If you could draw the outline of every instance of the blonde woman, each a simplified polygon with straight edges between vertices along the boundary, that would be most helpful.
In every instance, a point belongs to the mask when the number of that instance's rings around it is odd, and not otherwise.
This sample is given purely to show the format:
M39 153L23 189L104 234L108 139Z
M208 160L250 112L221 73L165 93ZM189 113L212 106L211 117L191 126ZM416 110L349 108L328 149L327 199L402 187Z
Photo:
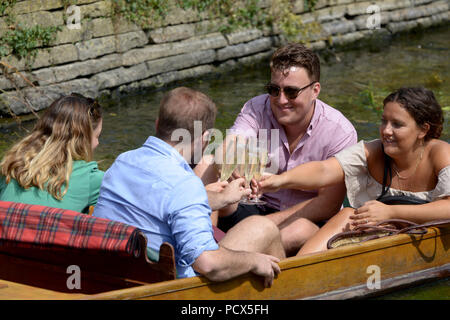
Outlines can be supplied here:
M102 128L102 111L100 105L95 101L78 94L73 93L54 101L36 125L32 132L12 147L6 154L1 162L0 191L0 200L42 205L88 213L89 206L96 204L101 183L104 173L98 169L97 163L92 160L93 151L98 145L98 141Z

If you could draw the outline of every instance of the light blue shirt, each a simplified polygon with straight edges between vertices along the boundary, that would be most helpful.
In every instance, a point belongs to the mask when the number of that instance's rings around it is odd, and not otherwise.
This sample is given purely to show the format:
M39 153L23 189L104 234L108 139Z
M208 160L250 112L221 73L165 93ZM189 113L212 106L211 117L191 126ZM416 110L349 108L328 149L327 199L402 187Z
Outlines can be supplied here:
M215 250L219 248L213 237L213 231L210 217L211 211L209 205L206 191L200 178L196 176L183 157L170 145L155 137L149 137L141 148L123 153L115 161L105 174L100 191L100 195L94 212L94 216L110 219L135 226L142 230L147 237L149 248L158 252L161 244L167 241L174 246L178 277L189 277L197 275L191 266L203 251Z

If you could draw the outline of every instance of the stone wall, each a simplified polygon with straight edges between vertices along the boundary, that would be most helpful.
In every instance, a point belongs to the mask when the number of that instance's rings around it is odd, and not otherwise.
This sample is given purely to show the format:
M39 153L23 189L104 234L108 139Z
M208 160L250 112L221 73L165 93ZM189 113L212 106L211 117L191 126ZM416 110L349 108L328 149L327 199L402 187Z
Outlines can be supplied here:
M7 77L15 79L13 83L0 73L0 113L7 114L9 109L16 114L30 113L30 107L41 110L63 93L77 92L93 97L114 92L127 92L166 84L174 81L225 70L241 64L247 64L270 56L274 49L286 40L278 30L241 30L226 34L220 33L217 21L192 11L173 10L159 26L149 30L143 30L124 19L113 20L111 1L85 0L76 1L81 13L81 28L72 30L67 27L63 0L27 0L17 2L13 8L16 20L24 25L63 26L51 46L47 48L40 48L30 70L23 61L9 55L1 61L21 73L10 73ZM335 46L343 46L377 34L386 35L407 31L418 27L423 28L448 23L449 0L381 0L377 1L337 0L318 0L312 12L305 9L303 0L296 0L293 13L300 16L303 23L314 28L304 28L313 31L299 35L298 40L306 41L307 45L317 50ZM0 37L6 32L6 17L0 17ZM261 2L261 11L268 7L268 0Z

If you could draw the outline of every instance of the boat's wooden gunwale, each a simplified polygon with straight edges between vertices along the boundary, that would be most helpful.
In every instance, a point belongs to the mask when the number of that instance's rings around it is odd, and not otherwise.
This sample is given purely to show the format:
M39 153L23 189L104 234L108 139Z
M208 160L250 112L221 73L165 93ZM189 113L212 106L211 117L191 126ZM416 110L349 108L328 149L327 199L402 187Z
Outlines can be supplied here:
M223 294L223 288L236 288L242 286L244 291L246 290L261 291L259 296L263 299L267 297L255 277L251 275L245 275L238 278L222 283L213 283L203 277L197 277L167 281L130 289L126 289L103 293L95 295L82 297L86 299L166 299L170 298L179 299L191 298L196 299L236 299L240 298L232 294L231 292L229 296ZM321 253L289 258L280 262L280 266L283 274L291 274L302 268L311 268L322 263L332 263L344 259L350 260L360 256L377 255L382 250L387 250L391 249L406 250L410 253L417 249L418 243L423 243L430 247L434 246L430 240L445 237L448 242L450 239L450 228L441 226L440 228L429 228L427 233L423 235L408 235L402 234L339 248L334 249ZM449 261L448 256L443 263L436 257L434 264L426 263L418 267L414 266L409 269L405 268L405 273L412 272L428 268L432 268ZM188 293L190 291L200 291L204 294L210 290L210 294L206 293L207 297ZM396 272L392 272L391 277L398 276L402 271ZM250 299L255 299L255 296L246 296ZM293 296L289 298L303 298L301 297ZM219 290L221 294L215 295ZM271 297L276 299L281 297ZM280 280L276 279L275 283Z

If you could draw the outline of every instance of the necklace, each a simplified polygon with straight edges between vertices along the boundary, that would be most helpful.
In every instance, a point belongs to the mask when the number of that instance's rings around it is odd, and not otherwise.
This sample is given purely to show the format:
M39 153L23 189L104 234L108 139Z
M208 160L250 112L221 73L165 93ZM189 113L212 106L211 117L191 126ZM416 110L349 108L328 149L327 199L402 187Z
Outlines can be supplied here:
M415 174L418 167L421 161L423 156L424 149L423 147L419 158L412 173L408 176L407 177L400 175L394 162L393 165L393 169L395 173L399 179L406 180L410 178Z

